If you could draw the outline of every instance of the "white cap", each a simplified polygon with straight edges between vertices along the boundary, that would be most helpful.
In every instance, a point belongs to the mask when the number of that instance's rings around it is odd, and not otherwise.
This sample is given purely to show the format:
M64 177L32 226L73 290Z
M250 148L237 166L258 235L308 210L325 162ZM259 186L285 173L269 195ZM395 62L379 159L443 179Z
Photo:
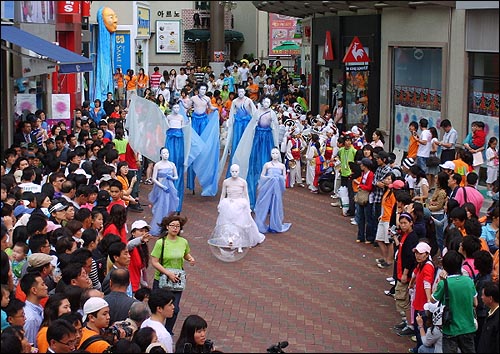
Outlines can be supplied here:
M137 220L132 224L131 229L131 231L134 231L136 229L148 228L149 231L151 228L146 221L142 220Z
M419 242L415 248L413 248L413 252L417 251L417 252L422 254L423 253L430 253L431 251L431 246L425 242Z
M441 168L446 169L453 170L454 172L455 168L455 163L451 161L447 161L444 163L439 165Z
M109 304L103 299L99 297L90 297L85 303L83 307L83 321L84 323L87 319L88 314L90 314L100 310L106 307L109 307Z

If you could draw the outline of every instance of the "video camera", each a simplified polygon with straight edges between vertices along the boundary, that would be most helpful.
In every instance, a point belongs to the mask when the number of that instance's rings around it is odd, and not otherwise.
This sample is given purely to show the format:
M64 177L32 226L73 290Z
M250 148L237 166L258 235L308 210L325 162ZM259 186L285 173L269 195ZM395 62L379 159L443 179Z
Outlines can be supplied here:
M114 339L118 340L122 338L127 338L131 338L133 331L132 327L130 327L130 323L125 321L121 322L118 322L109 327L105 329L104 330L104 335L107 336L111 337ZM123 337L121 335L120 329L121 329L125 332L125 336Z

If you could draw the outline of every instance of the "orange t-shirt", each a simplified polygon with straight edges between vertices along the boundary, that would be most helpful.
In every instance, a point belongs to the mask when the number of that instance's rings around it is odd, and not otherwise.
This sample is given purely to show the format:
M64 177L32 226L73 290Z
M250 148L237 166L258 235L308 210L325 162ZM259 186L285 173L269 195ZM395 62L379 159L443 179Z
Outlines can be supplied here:
M380 221L383 222L390 222L390 220L392 213L393 208L396 202L395 198L394 193L392 193L388 196L390 192L392 192L389 188L384 194L382 198L382 204L381 202L382 209L382 213Z
M109 343L104 340L99 340L89 345L85 350L90 353L103 353L110 345ZM80 342L80 346L87 339L92 336L100 334L86 327L85 326L82 330L82 336Z
M418 147L418 143L417 138L412 135L410 135L408 149L407 157L415 159L417 156Z
M137 76L137 87L140 88L146 88L149 82L149 78L147 74L145 74L141 77L142 76Z
M44 326L40 328L36 338L37 339L37 343L38 352L41 353L47 353L48 347L49 349L49 344L46 337L48 326Z
M459 174L463 177L462 178L460 185L461 187L465 186L466 177L467 173L471 171L470 166L462 160L460 159L456 159L458 160L453 160L454 165L455 163L455 168L454 172Z
M123 74L115 74L114 77L117 83L117 87L119 88L123 88L124 86L124 78Z
M479 238L479 239L481 242L481 250L488 251L489 253L489 248L486 240L482 238ZM459 230L462 234L463 237L467 237L468 235L466 233L465 228L459 228Z
M137 76L135 75L134 74L131 78L129 75L126 75L125 78L126 81L127 79L127 90L133 90L137 89Z
M255 102L258 100L259 94L259 87L257 84L253 83L253 84L247 86L247 89L246 87L250 99Z

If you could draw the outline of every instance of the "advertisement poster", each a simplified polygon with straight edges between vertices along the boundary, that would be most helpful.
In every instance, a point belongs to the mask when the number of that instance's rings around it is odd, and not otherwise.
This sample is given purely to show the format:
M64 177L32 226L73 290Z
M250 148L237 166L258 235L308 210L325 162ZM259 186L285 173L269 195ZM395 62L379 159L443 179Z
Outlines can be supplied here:
M114 62L113 60L114 65L113 72L115 72L117 67L121 68L124 73L131 67L130 52L130 32L126 31L117 31L115 37L115 43Z
M15 22L32 23L55 23L55 5L56 1L15 1Z
M61 121L65 122L67 127L70 127L71 120L70 99L70 94L52 94L51 96L52 102L51 107L52 105L52 115L51 119L47 119L47 122L50 128L51 127L56 124L57 124Z
M431 110L412 107L407 107L400 105L395 105L395 120L392 134L394 137L394 147L407 151L408 147L410 134L408 127L410 122L413 121L417 122L422 118L426 118L429 123L429 127L439 127L441 120L441 112Z
M28 110L33 113L37 110L36 99L36 94L24 94L18 93L16 96L16 109L15 111L17 115L21 115L22 114L24 110Z
M269 41L269 56L281 56L300 55L301 51L302 36L301 35L301 20L298 18L287 16L271 13L269 13L269 32L270 36Z
M137 38L149 39L150 37L150 10L146 8L141 7L137 7Z
M180 45L181 41L180 36L180 21L156 20L156 53L161 54L180 53Z

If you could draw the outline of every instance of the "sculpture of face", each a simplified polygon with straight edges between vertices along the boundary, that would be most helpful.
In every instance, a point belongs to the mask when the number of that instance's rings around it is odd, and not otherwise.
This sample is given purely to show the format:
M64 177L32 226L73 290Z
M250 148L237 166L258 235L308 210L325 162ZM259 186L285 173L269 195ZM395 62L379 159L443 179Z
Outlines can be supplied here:
M164 160L168 160L169 158L169 150L165 148L164 147L161 151L161 159Z
M174 104L172 108L173 113L175 114L179 114L180 108L179 104Z
M265 109L268 109L270 107L271 103L270 99L269 98L265 98L264 100L263 98L262 104Z
M273 160L278 160L280 156L280 153L278 149L273 148L271 152L272 161Z
M102 12L104 23L107 29L110 33L112 33L116 32L118 23L118 18L115 12L111 8L107 7L105 7Z
M199 94L200 96L204 96L205 95L207 90L206 86L201 86L199 89Z
M239 176L239 172L240 170L239 165L235 164L233 164L230 169L230 173L232 178L237 178Z
M245 95L245 90L243 88L239 88L238 91L238 96L239 98L243 98Z

